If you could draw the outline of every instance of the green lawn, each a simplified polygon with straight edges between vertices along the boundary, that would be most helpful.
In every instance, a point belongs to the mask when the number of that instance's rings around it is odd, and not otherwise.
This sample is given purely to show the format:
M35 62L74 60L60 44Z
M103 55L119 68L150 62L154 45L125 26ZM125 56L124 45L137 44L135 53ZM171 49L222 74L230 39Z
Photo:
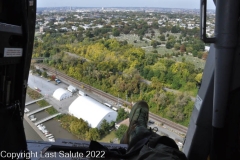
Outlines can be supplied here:
M110 133L100 140L99 141L99 142L103 142L107 143L111 142L109 141L112 140L116 138L115 133L115 131L111 131Z
M186 55L182 56L176 57L171 58L177 61L182 61L183 56L184 57L186 61L186 62L190 62L194 64L196 68L199 68L204 69L204 68L206 61L198 58L196 57L191 56L193 55Z
M45 107L50 105L47 101L43 100L39 101L36 103L41 107Z
M34 90L29 87L27 87L27 93L31 98L35 100L36 99L42 98L42 95L38 92Z
M172 54L173 52L177 52L173 49L168 49L164 46L159 46L161 47L158 47L155 49L153 47L149 48L145 48L143 49L147 52L145 53L152 53L153 50L156 50L159 52L157 53L163 55L169 53L167 54Z
M156 50L159 52L157 53L162 55L165 54L172 54L174 51L175 53L180 52L173 49L168 49L164 46L159 46L155 49L153 47L149 47L151 42L147 40L144 39L146 38L145 36L142 38L145 38L141 41L139 36L134 34L122 34L118 37L115 37L111 36L111 38L115 38L120 41L124 41L124 40L128 41L128 43L133 45L136 47L146 47L148 48L143 48L146 52L147 53L152 53L153 50ZM195 68L199 68L203 69L205 65L205 60L200 59L191 55L187 55L183 56L182 56L170 58L176 61L182 61L182 58L184 57L188 63L189 62L194 63L194 65L197 67ZM155 37L154 35L153 39L160 41L158 37L160 35L158 31L156 29L155 32ZM175 34L170 33L168 34L173 35L179 38L180 34L179 33ZM150 36L152 34L146 34L146 36ZM167 42L166 40L165 43Z
M130 34L124 35L126 34L122 34L118 37L115 37L111 36L111 38L114 38L120 41L124 41L125 40L130 44L134 45L136 47L145 47L150 45L150 42L147 41L147 43L145 43L145 40L143 40L141 41L139 36L138 35ZM136 43L133 42L136 41Z
M51 108L47 108L46 111L51 115L53 115L59 112L53 107L49 107Z

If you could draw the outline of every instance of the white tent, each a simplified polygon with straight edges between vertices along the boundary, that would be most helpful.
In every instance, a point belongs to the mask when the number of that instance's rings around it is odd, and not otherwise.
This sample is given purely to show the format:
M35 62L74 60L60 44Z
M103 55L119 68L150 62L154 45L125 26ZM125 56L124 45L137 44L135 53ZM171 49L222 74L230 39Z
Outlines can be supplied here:
M60 101L64 99L68 98L72 96L72 95L73 94L68 91L61 88L57 88L59 89L55 90L54 94L53 92L53 97L58 100Z
M87 121L91 128L99 128L101 124L104 119L109 123L116 120L117 116L117 112L116 112L102 104L98 102L87 96L79 96L69 107L69 113L74 116L80 119L81 118L86 121Z

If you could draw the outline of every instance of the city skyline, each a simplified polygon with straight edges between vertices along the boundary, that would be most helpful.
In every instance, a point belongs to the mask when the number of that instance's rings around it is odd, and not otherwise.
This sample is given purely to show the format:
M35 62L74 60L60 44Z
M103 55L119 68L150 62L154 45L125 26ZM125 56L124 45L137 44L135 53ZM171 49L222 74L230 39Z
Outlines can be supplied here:
M105 0L100 0L102 1L97 0L93 0L89 1L85 0L78 1L80 0L50 0L52 1L46 0L40 0L42 1L37 1L37 7L64 7L68 6L75 7L151 7L170 8L178 8L195 9L199 9L200 7L200 0L151 0L147 1L143 0L123 0L119 1ZM208 1L208 9L215 9L215 6L212 1Z

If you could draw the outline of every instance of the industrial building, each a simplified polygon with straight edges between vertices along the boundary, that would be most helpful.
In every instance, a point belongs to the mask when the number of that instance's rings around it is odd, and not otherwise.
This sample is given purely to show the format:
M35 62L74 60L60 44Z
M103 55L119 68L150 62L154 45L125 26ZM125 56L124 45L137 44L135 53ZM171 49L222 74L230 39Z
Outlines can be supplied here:
M86 121L87 121L90 127L95 128L99 128L101 124L104 119L109 123L116 120L117 116L117 114L118 113L102 104L87 96L79 96L76 100L72 102L72 103L69 107L69 114L70 114L80 119L81 118Z
M55 90L53 94L53 97L58 100L60 101L68 98L72 96L72 93L62 88L59 88Z

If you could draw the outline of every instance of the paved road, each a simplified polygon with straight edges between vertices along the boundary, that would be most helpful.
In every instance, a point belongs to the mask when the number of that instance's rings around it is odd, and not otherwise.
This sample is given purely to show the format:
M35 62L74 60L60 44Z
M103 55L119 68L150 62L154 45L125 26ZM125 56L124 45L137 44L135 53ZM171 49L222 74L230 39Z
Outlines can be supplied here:
M167 129L167 126L159 126L155 124L148 124L149 127L154 128L152 127L157 127L158 128L158 132L156 133L160 134L161 132L167 134L170 138L174 139L178 139L182 141L183 143L183 137L179 136L178 134L174 133Z
M69 98L59 101L52 97L53 94L56 89L60 88L67 89L68 85L68 82L61 79L62 82L64 82L57 85L56 86L54 81L48 82L45 78L30 74L29 76L28 83L29 87L33 89L36 89L33 87L36 87L40 89L42 91L40 92L43 96L44 95L46 101L47 101L52 105L53 105L55 109L56 109L61 113L68 113L68 109L72 102L78 97L77 93L73 94L73 96ZM84 92L89 96L94 99L100 102L101 103L108 103L114 105L114 102L112 102L105 98L101 96L94 94L93 93L88 91L82 90Z
M57 85L54 84L56 83L52 81L48 82L45 78L29 74L28 84L30 88L35 89L35 87L39 88L41 91L40 93L44 96L46 101L47 101L52 105L53 105L55 109L56 109L61 113L68 113L68 109L71 104L78 96L75 93L72 97L62 100L63 101L59 101L52 97L53 94L56 89L60 88L67 89L68 85L63 83L61 83Z
M61 88L61 84L59 85L54 85L54 84L50 82L46 82L48 81L44 78L42 78L38 76L32 75L30 73L28 81L28 85L30 88L35 89L35 87L39 88L41 90L41 94L46 95L44 96L51 95L52 95L55 90L59 88Z

